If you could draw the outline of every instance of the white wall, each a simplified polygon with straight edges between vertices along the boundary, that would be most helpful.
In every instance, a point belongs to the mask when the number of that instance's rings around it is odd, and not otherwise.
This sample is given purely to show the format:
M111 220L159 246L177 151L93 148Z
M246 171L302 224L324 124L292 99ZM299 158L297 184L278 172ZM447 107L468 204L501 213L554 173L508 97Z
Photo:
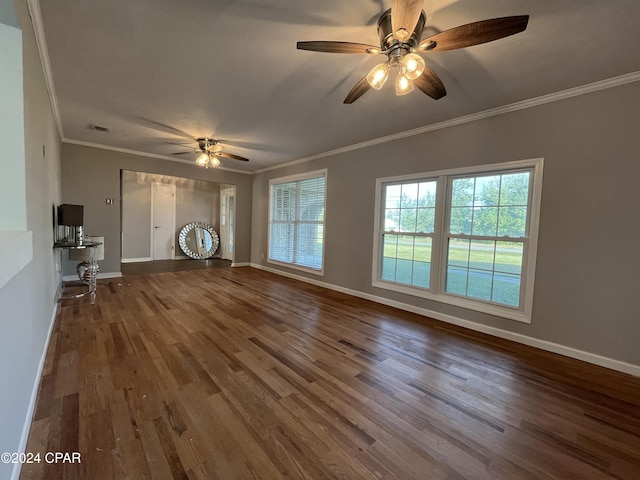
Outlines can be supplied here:
M53 248L53 207L60 201L60 143L51 109L33 33L24 1L17 1L18 17L22 26L24 91L24 131L28 139L23 145L24 151L22 166L24 173L23 187L26 194L26 228L33 234L33 260L4 286L0 290L0 400L0 452L15 452L24 449L36 387L39 380L39 367L56 308L54 301L59 279ZM13 465L0 463L0 479L10 478ZM3 122L2 127L20 130L19 125L7 125ZM5 72L4 66L0 61L0 79ZM14 117L11 122L22 122L22 117ZM46 153L43 157L43 145Z

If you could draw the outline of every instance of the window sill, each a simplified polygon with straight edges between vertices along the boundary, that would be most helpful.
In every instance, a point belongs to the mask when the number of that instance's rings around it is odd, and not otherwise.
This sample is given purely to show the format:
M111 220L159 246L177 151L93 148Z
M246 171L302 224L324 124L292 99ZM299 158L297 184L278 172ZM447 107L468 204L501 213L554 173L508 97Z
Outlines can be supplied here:
M0 288L4 287L7 283L31 262L33 258L33 240L31 231L23 230L0 230Z
M282 262L275 260L267 259L267 263L284 267L312 274L320 276L324 275L323 269L318 270L291 263Z
M373 281L372 286L413 296L456 306L464 308L469 310L476 311L528 324L531 324L531 316L518 309L500 306L445 294L437 295L427 290L417 289L402 285L381 281Z

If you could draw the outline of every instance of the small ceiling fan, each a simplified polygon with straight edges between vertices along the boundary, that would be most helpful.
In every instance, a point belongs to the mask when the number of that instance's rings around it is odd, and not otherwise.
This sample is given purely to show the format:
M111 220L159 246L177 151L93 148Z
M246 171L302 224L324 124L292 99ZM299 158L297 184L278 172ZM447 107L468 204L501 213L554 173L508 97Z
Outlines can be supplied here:
M446 90L439 76L426 64L420 54L463 48L497 40L523 31L527 28L529 16L525 15L496 18L472 23L456 27L428 37L421 39L427 16L422 9L423 0L392 0L391 8L380 15L377 24L380 46L349 42L333 41L305 41L297 43L297 49L328 53L383 54L387 56L387 61L376 66L358 82L343 101L350 105L372 88L380 90L387 80L392 67L399 70L395 83L396 95L404 95L413 91L415 86L427 95L436 100L446 96Z
M249 161L249 159L223 151L223 146L219 140L208 138L198 138L194 140L198 143L198 147L193 147L192 151L176 152L171 155L180 155L198 153L200 154L196 160L196 163L207 168L212 167L216 167L220 165L220 157L247 162ZM171 142L163 142L172 145L188 146L188 144L184 144Z

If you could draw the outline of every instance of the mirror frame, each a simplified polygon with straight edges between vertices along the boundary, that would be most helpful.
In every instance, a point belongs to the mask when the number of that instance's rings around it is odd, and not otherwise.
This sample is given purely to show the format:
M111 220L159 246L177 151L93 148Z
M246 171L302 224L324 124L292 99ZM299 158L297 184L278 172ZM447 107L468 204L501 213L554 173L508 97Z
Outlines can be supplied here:
M179 245L182 251L189 257L195 259L207 259L214 255L218 248L219 244L219 236L210 225L202 222L190 222L181 229L179 236ZM187 234L192 230L199 227L204 229L210 233L212 240L212 246L206 253L202 254L193 251L187 246L186 241Z

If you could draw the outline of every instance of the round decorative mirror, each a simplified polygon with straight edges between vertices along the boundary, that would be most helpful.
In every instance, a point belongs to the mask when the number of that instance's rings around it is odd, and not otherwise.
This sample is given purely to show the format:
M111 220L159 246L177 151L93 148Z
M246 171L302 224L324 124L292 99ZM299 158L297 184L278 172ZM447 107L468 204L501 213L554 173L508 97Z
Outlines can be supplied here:
M194 259L205 259L210 257L217 251L219 244L219 239L218 234L214 231L212 227L207 224L200 222L193 222L184 226L180 232L179 237L179 246L186 255Z

